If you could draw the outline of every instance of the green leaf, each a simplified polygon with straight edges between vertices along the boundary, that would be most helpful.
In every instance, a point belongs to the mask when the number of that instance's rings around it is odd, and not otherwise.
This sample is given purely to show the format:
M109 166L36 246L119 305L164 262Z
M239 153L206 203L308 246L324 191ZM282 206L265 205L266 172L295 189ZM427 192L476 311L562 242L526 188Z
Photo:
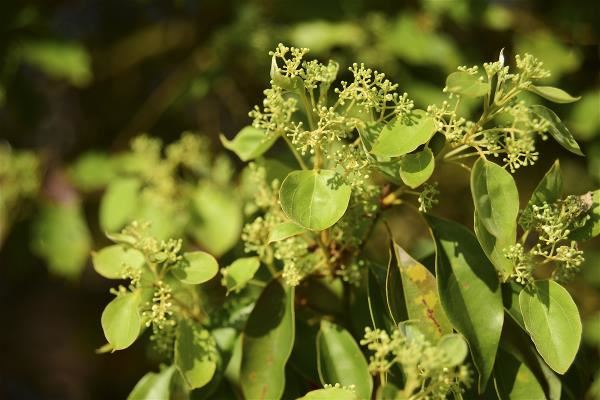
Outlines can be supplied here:
M320 331L317 337L317 355L319 376L322 384L332 384L339 383L343 386L355 385L357 397L370 400L373 387L373 382L368 370L368 364L358 345L352 336L344 328L322 319Z
M280 241L307 232L305 228L292 222L285 222L277 225L273 228L270 234L269 239L269 243Z
M171 382L175 368L173 365L157 373L150 372L144 375L136 385L127 398L127 400L145 400L168 399L170 398L170 388Z
M527 366L511 354L501 349L498 354L494 371L494 383L499 400L542 400L546 399L545 392L533 373Z
M436 280L432 273L424 266L414 259L401 247L394 243L394 249L398 266L401 276L408 318L416 322L419 329L429 341L435 343L441 336L452 332L452 326L442 308L438 294L436 284Z
M246 325L243 335L242 350L243 348L240 380L243 394L245 398L263 400L280 398L284 392L285 380L284 372L286 363L292 351L294 340L294 287L285 287L277 280L272 280L259 297Z
M240 258L236 260L230 265L222 270L223 280L223 284L227 289L227 293L238 291L242 289L254 276L260 266L260 262L258 257L248 257L246 258Z
M246 126L238 133L232 141L229 141L224 135L220 135L220 140L224 147L234 152L242 161L246 162L254 159L264 154L274 144L278 137L275 135L267 136L264 130L250 126Z
M436 121L423 110L413 110L410 114L396 119L384 126L370 152L378 156L389 157L395 157L407 154L415 150L419 146L427 142L432 136L437 131Z
M508 282L503 284L502 285L502 290L503 300L504 306L506 311L519 326L524 330L526 329L525 326L519 303L519 295L523 288L522 286L514 282Z
M549 122L548 131L560 145L572 153L582 156L584 155L576 141L566 126L553 111L541 105L532 105L530 108L532 112L542 119Z
M444 352L447 358L447 367L454 367L459 365L463 363L466 358L468 354L469 350L467 343L462 335L450 333L451 334L444 335L439 341L437 345L438 349Z
M216 370L217 365L216 354L216 345L214 340L209 331L205 329L200 325L187 320L181 320L178 325L174 353L174 363L190 389L194 389L202 387L210 382Z
M32 243L33 251L46 260L50 271L65 278L74 279L80 276L90 252L92 239L80 205L75 203L67 204L50 204L42 206L40 213L34 224Z
M130 222L138 207L138 192L141 186L141 182L137 179L133 178L121 178L111 182L108 187L101 200L100 207L100 226L106 232L115 232L121 229L126 223Z
M535 205L539 206L546 202L550 204L555 202L562 197L562 190L563 184L559 161L558 158L537 185L528 203L527 207L531 207Z
M575 102L581 99L581 96L576 97L572 96L564 90L554 87L550 86L539 86L531 85L526 89L546 99L555 103L570 103Z
M101 322L106 339L113 346L114 350L120 350L128 347L135 342L140 332L141 324L141 317L138 309L141 298L139 292L133 292L119 295L108 304L102 313Z
M573 362L578 351L582 333L582 326L578 310L568 291L559 284L553 281L536 281L534 291L523 290L519 297L519 301L525 326L533 341L539 353L549 366L558 373L563 374L567 371Z
M592 239L600 234L600 190L596 190L596 191L583 195L584 201L587 202L590 207L586 214L590 217L586 222L584 226L572 232L569 239L580 241Z
M213 278L218 272L218 264L214 257L206 252L198 251L194 252L187 252L183 254L183 259L175 265L172 271L175 277L185 284L198 284L206 282Z
M192 204L194 220L189 228L194 238L207 250L212 254L218 257L232 248L237 242L240 236L243 223L242 207L238 198L230 192L208 182L202 182L192 195Z
M453 325L468 341L475 365L479 373L479 393L483 392L492 371L503 324L504 312L500 286L497 273L482 250L473 234L461 225L450 221L431 216L427 216L436 244L436 273L439 296L446 314Z
M114 177L115 173L112 160L108 154L97 152L86 153L79 157L69 170L69 179L79 188L85 191L90 191L99 189L107 186Z
M367 296L369 312L371 318L372 326L375 328L388 330L392 329L395 325L394 321L393 321L382 294L385 293L378 281L374 272L370 268L367 277Z
M358 400L360 399L355 392L341 388L331 387L332 388L319 389L308 392L306 395L297 400Z
M465 71L458 71L452 73L447 77L446 82L447 91L449 92L471 97L481 97L487 94L489 89L489 83L484 81L477 75L472 75Z
M434 170L435 164L434 156L432 152L428 147L423 150L412 154L408 154L403 157L401 161L400 172L400 177L405 184L411 188L416 188L428 180L431 176Z
M280 190L280 200L283 211L293 221L310 230L321 231L335 224L344 214L348 206L351 194L351 188L343 180L342 176L331 170L325 170L313 171L304 170L291 172L282 183Z
M376 393L375 400L402 400L403 393L393 384L389 382L387 382L378 388Z
M483 249L497 269L505 276L512 272L513 266L503 255L504 249L514 244L516 239L517 219L519 208L519 198L517 188L513 178L505 169L490 161L480 157L473 166L470 181L472 195L475 208L475 231Z
M145 262L145 257L140 251L120 245L116 244L104 248L97 252L92 252L92 263L97 273L106 278L111 279L123 279L123 273L128 266L135 269L141 269Z

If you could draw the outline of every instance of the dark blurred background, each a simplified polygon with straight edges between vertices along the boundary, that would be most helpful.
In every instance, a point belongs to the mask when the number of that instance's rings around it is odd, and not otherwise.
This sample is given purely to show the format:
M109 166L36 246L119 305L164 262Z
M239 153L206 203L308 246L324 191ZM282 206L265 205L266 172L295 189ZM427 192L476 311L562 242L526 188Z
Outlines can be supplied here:
M9 144L14 151L30 150L41 159L41 197L56 198L56 186L64 187L63 171L89 151L108 153L127 149L132 136L145 132L171 143L186 129L207 134L218 149L218 133L231 137L249 122L248 111L261 101L262 91L269 83L270 51L278 42L311 48L312 57L336 59L343 69L356 60L383 71L422 106L441 100L446 75L460 65L496 60L501 47L510 61L516 52L532 52L554 73L547 83L584 97L579 103L554 107L582 145L587 158L574 157L549 142L542 146L540 163L517 174L518 183L526 197L556 157L560 157L568 193L583 193L600 185L600 7L597 1L555 0L418 0L396 1L368 0L241 1L143 0L64 0L28 1L6 0L0 2L0 145ZM34 206L25 209L0 241L0 399L124 399L140 377L152 367L145 354L146 348L139 341L133 348L110 355L94 354L104 342L99 317L109 298L110 283L96 275L87 261L77 277L66 278L58 271L49 271L45 262L30 250L32 222L36 211ZM598 241L587 244L584 272L571 287L586 322L585 351L596 361L600 336L600 247ZM470 198L464 177L450 170L439 183L445 199L440 212L470 224L470 211L452 207ZM98 194L86 196L84 211L95 242L101 235L97 223ZM71 187L69 195L84 196ZM408 228L403 234L409 240L413 235Z

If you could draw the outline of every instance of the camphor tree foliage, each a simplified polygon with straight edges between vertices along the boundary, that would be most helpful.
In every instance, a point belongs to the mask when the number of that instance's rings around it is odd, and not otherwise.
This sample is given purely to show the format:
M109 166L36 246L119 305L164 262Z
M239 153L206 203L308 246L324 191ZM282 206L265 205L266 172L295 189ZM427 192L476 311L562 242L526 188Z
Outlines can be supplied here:
M202 194L232 184L230 173L218 183L205 172L211 169L229 170L199 152L201 140L189 134L163 151L159 143L144 136L133 141L133 151L111 181L101 203L100 221L112 244L93 253L94 268L104 278L120 280L100 319L107 342L100 353L127 349L146 331L161 366L145 375L131 391L130 399L178 398L433 399L456 398L557 399L569 396L568 382L562 377L573 364L583 332L577 307L564 286L577 272L584 258L578 244L600 234L600 192L564 194L559 161L549 170L523 205L512 173L535 163L539 159L538 142L552 138L569 152L584 155L567 128L550 108L529 102L528 92L558 104L579 100L560 89L537 84L550 73L532 54L504 57L479 67L460 67L446 78L445 101L421 109L384 74L356 62L344 73L334 60L325 64L307 58L308 49L279 46L271 53L270 87L264 91L264 101L249 112L252 122L231 140L222 137L223 145L248 164L238 180L246 221L240 235L245 257L215 260L236 244L230 241L211 249L242 216L228 215L226 194L219 205L205 204L215 197ZM455 167L469 180L474 212L472 228L436 215L436 205L445 200L435 181L440 169ZM394 238L394 229L386 224L386 211L403 206L423 217L435 245L433 260L413 258ZM382 238L374 232L387 228L387 266L369 255L368 248ZM292 168L265 155L279 141L287 147L296 165ZM467 99L481 103L479 116L471 120L461 107ZM207 218L221 218L224 231L201 229ZM207 253L190 246L199 241Z

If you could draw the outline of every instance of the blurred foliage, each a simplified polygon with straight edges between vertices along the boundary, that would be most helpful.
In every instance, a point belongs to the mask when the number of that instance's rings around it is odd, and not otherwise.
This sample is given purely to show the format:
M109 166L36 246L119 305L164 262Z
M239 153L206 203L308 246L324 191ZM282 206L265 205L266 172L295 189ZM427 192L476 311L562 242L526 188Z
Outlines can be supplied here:
M78 301L89 305L85 310L97 317L105 300L103 283L91 277L88 249L105 245L100 208L112 215L104 190L117 182L133 178L140 187L130 192L140 202L126 218L145 216L155 219L155 230L162 226L169 232L153 232L159 236L184 236L193 244L225 256L237 240L243 217L238 198L252 195L252 188L242 188L238 197L228 194L234 165L214 153L220 132L229 138L249 121L247 111L258 102L269 79L268 51L279 42L311 48L313 56L336 59L343 66L357 59L388 74L419 106L444 101L440 90L447 74L457 66L495 58L502 47L508 59L518 52L532 52L554 73L546 82L583 97L578 103L558 107L558 114L568 123L587 157L583 160L560 152L566 192L582 193L600 184L600 23L596 2L452 0L415 0L400 2L354 0L290 2L242 1L212 2L138 0L127 2L94 0L83 2L8 1L0 4L0 245L1 291L6 299L1 309L17 308L14 333L3 333L0 343L29 340L41 355L46 346L34 336L19 337L28 322L46 312L65 324L58 331L69 330L80 315L46 309L44 293L54 294L65 304ZM71 380L33 367L39 354L25 356L14 350L0 364L0 372L8 378L0 383L0 395L75 398L122 398L147 369L138 356L100 362L91 352L102 340L95 325L77 327L76 342L66 334L56 336L71 358L49 359L39 365L75 369L87 362L95 367ZM596 334L600 312L600 258L597 239L588 244L582 276L570 286L584 319L586 347L579 353L583 372L597 369L600 342ZM206 150L197 160L211 159L206 166L171 166L162 143L169 145L188 129L207 133ZM468 189L457 185L459 170L446 173L439 187L447 197L439 206L456 220L471 221L470 209L455 206L468 200ZM427 248L423 224L400 212L389 223L409 249ZM135 149L128 151L132 138L145 131L163 140L151 165L135 164ZM537 167L517 173L519 184L532 190L560 149L549 142L544 150L547 156ZM46 269L84 288L65 299L62 279L43 274ZM568 374L584 391L590 378L573 371ZM215 220L215 206L227 210L233 221ZM34 299L29 309L16 300L24 295ZM118 377L122 361L133 371ZM465 104L468 113L477 112L477 104ZM155 183L168 181L172 187L166 190ZM584 393L573 393L572 398L582 398ZM220 239L202 243L204 237ZM594 386L599 392L600 374ZM281 166L288 161L279 155Z

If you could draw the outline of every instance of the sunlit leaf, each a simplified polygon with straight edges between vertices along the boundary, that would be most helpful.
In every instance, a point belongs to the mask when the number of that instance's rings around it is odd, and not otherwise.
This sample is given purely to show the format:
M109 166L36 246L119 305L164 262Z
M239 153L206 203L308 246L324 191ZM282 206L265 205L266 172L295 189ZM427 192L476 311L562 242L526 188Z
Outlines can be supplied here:
M481 97L487 94L489 89L489 83L484 81L477 75L473 75L465 71L458 71L450 74L447 78L446 85L448 92L454 93L470 97Z
M467 356L469 351L467 343L462 335L450 333L445 335L441 338L437 344L438 349L442 350L445 354L447 358L447 367L454 367L459 365L463 363Z
M582 156L584 155L576 141L566 126L553 111L541 105L533 105L529 108L536 116L548 122L548 131L560 145L572 153Z
M224 147L234 152L242 161L246 162L254 159L264 154L275 142L278 136L273 134L269 137L267 136L265 131L251 126L245 127L236 135L234 139L230 141L224 136L220 134L220 140Z
M370 152L378 156L395 157L405 155L415 150L419 146L427 142L432 136L437 131L436 121L423 110L413 110L410 114L394 120L384 126Z
M519 301L525 326L531 337L539 353L549 366L558 373L563 374L567 371L573 362L578 351L582 333L582 326L577 307L567 290L554 281L536 281L534 290L524 290L520 292Z
M280 189L280 200L283 211L293 221L310 230L321 231L333 225L344 215L349 203L351 192L351 187L344 182L342 176L331 170L325 170L313 171L304 170L291 172L283 182Z
M524 363L520 361L513 355L501 349L498 354L494 371L494 383L499 400L543 400L547 398L542 387L533 373Z
M581 99L581 96L576 97L572 96L564 90L554 87L550 86L540 86L530 85L527 89L532 92L546 99L555 103L570 103L575 102Z
M170 398L170 388L171 382L175 368L173 365L157 373L150 372L144 375L136 385L127 398L127 400L149 400L166 399Z
M269 243L280 241L307 232L307 229L299 225L292 222L285 222L275 226L272 230L269 237Z
M362 399L355 392L341 388L331 387L332 388L320 389L314 390L308 393L304 396L297 400L357 400Z
M213 278L218 272L218 263L212 255L201 251L197 251L193 252L187 252L183 254L183 259L174 266L173 271L174 276L181 281L188 284L198 284L206 282Z
M113 346L114 350L120 350L128 347L135 342L140 332L141 324L141 317L138 309L141 298L139 292L120 294L107 305L102 314L101 321L105 336L108 342Z
M320 378L322 384L332 384L339 383L343 386L354 385L359 398L370 399L373 385L371 377L368 370L368 364L357 343L351 335L344 328L322 319L320 331L317 337L317 349L318 369Z
M182 320L178 325L174 353L174 363L190 389L195 389L205 386L212 378L216 370L217 365L216 356L216 345L214 340L209 331L197 324L187 320Z
M423 150L415 153L405 155L401 160L400 169L400 177L405 184L411 188L416 188L428 180L431 176L434 170L435 165L434 156L432 152L428 147Z
M234 291L238 291L244 287L254 276L260 266L260 262L258 257L248 257L246 258L240 258L236 260L230 265L222 270L223 282L227 289L227 293Z
M92 253L92 260L94 268L97 273L108 279L123 279L123 274L127 268L139 269L144 265L145 261L144 255L140 251L122 246L117 244L106 247L98 251Z
M111 182L107 188L102 198L100 205L100 226L106 232L115 232L121 229L124 225L132 220L133 216L139 205L139 190L141 186L141 182L137 179L133 178L121 178Z

